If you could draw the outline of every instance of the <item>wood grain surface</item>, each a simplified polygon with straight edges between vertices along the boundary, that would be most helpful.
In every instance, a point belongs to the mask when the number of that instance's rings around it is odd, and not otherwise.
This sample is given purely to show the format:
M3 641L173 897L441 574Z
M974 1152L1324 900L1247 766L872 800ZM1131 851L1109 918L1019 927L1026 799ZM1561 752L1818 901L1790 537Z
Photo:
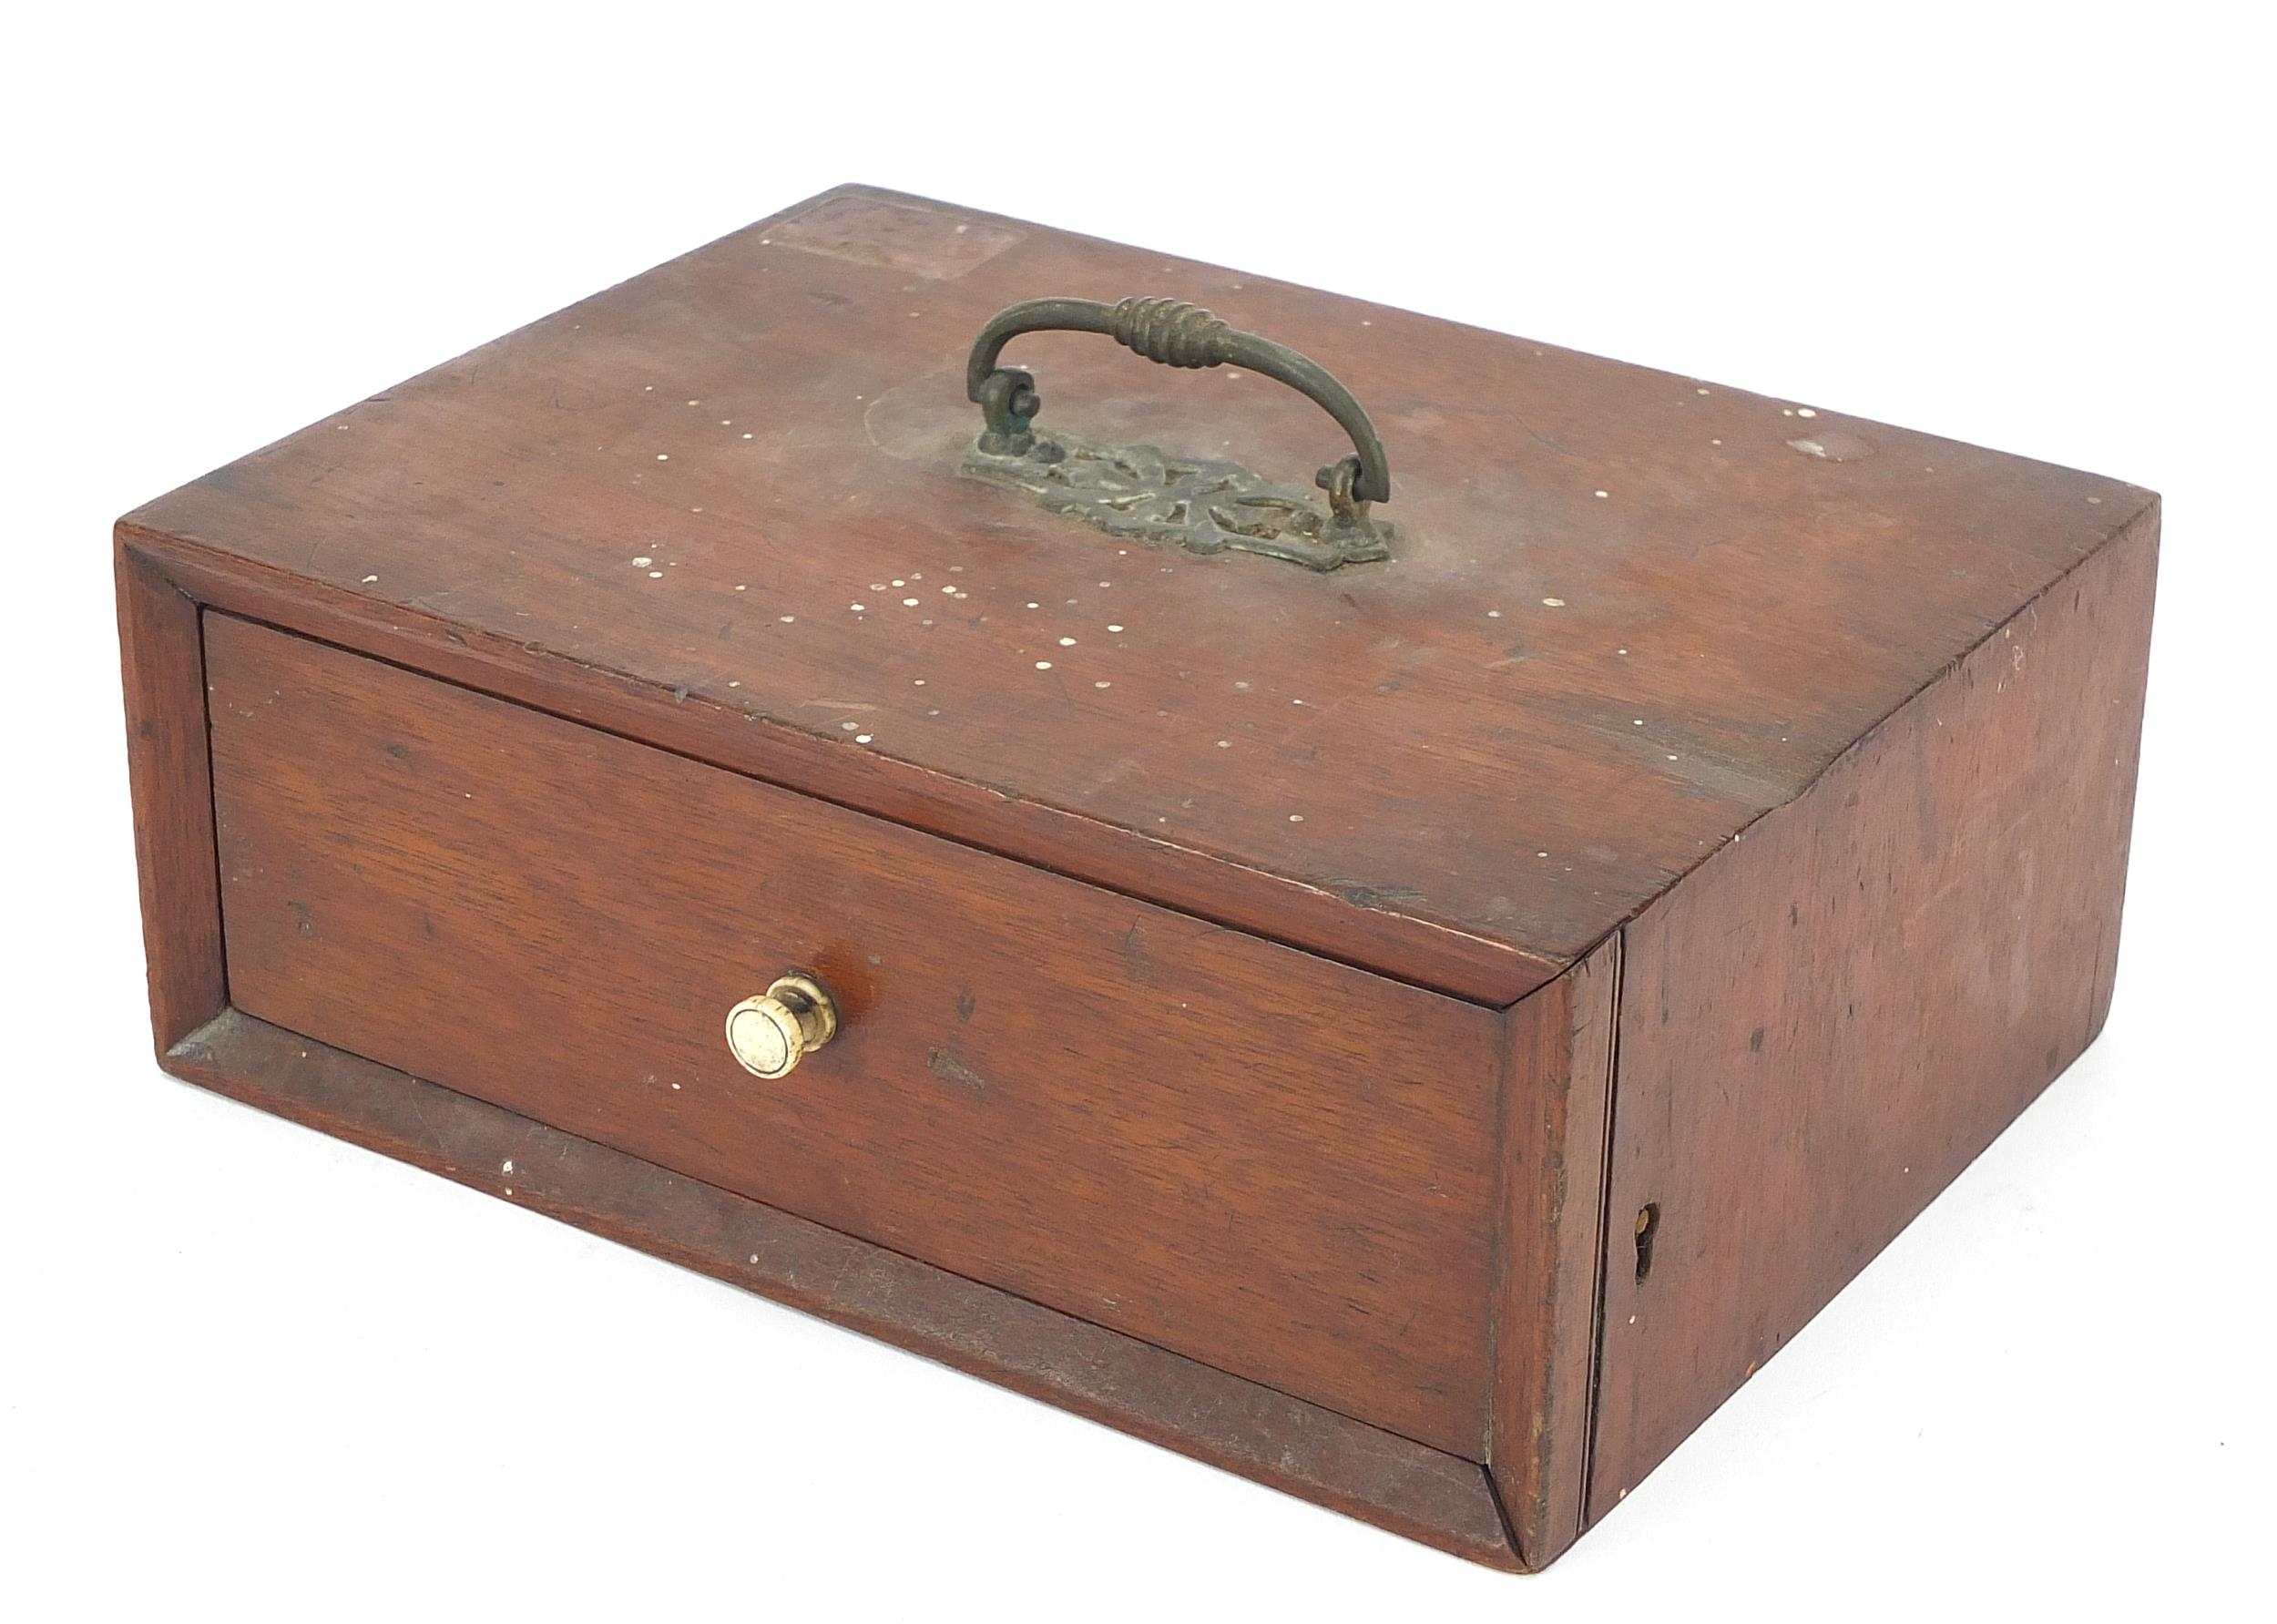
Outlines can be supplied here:
M957 1276L464 1095L374 1064L231 1010L183 1039L168 1057L168 1068L199 1085L929 1357L1085 1416L1486 1566L1510 1569L1520 1565L1481 1467L1094 1324Z
M648 736L757 776L1481 1002L1502 1006L1559 972L1762 812L1793 798L1858 738L2149 502L2136 487L1782 402L947 206L848 188L719 241L339 414L138 511L127 534L199 546L333 617L510 671L517 698L565 714L638 693ZM1200 559L1118 543L954 473L976 414L962 398L963 353L987 316L1015 298L1177 293L1314 355L1373 409L1392 455L1399 557L1322 577L1248 556ZM1299 482L1339 448L1333 424L1294 393L1252 377L1153 368L1100 338L1023 338L1007 357L1038 372L1051 426L1239 460Z
M1529 1568L1546 1566L1572 1543L1584 1527L1585 1487L1596 1374L1600 1272L1606 1252L1605 1151L1614 1079L1614 1036L1624 944L1617 935L1571 970L1509 1010L1499 1173L1502 1182L1495 1314L1494 1385L1485 1455L1516 1541Z
M2112 990L2156 561L2158 499L2137 487L1777 400L859 186L812 199L350 408L128 516L115 533L124 679L157 1045L176 1072L1482 1561L1534 1568L1553 1559L1810 1318L2095 1036ZM1202 559L1111 539L956 472L976 426L961 365L981 323L1020 297L1191 297L1327 364L1374 412L1394 466L1394 559L1321 577L1247 555ZM1221 457L1296 482L1342 448L1316 407L1256 377L1157 369L1096 337L1033 335L1006 356L1039 374L1048 430ZM818 973L842 1005L842 1036L781 1081L749 1078L724 1049L724 1010L793 967Z
M160 1057L181 1037L220 1013L226 1002L220 901L213 858L214 834L199 605L145 555L122 540L113 548L130 775L136 810L134 826L154 1043Z
M1626 931L1600 1405L1590 1492L1591 1516L1606 1512L1905 1226L2098 1032L2111 996L2131 818L2158 539L2157 510L2033 601L1903 711L1867 737L1804 796L1751 828ZM1633 1244L1638 1213L1657 1212L1649 1271Z
M224 616L208 616L215 786L231 1001L263 1019L1455 1454L1476 1455L1485 1424L1501 1020L1485 1011ZM725 1010L791 967L814 970L841 1003L841 1035L785 1080L761 1083L736 1067L720 1037Z

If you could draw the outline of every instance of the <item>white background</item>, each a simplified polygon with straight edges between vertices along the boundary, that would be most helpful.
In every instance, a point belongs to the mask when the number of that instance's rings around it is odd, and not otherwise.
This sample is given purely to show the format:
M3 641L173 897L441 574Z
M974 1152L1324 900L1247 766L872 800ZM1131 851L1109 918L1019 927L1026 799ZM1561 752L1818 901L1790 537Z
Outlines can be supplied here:
M1930 6L1592 8L934 6L921 22L875 5L610 8L36 7L0 43L5 581L5 1166L0 1215L0 1612L13 1618L1375 1618L2267 1617L2270 1511L2270 982L2273 447L2271 53L2255 8ZM342 404L842 179L892 185L2117 475L2166 494L2166 542L2125 949L2107 1036L1790 1348L1545 1578L1497 1577L164 1078L148 1060L106 547L117 514Z

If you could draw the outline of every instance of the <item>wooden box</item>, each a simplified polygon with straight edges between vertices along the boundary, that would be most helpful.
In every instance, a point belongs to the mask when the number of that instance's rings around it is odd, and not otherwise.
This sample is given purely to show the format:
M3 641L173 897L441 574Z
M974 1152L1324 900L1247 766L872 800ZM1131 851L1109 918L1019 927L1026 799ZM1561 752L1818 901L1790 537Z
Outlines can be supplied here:
M944 205L852 186L808 201L332 416L136 511L116 530L122 644L158 1053L176 1074L1484 1563L1538 1568L1605 1512L1818 1310L2096 1036L2112 993L2157 546L2157 499L2131 485Z

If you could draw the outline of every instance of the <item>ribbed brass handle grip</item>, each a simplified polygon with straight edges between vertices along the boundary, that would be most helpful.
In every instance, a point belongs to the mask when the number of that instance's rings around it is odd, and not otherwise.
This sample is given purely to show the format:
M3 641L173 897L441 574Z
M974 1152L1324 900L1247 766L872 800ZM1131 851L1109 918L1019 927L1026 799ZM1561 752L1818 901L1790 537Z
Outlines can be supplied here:
M739 1064L756 1076L771 1080L788 1075L806 1055L828 1043L836 1032L838 1021L835 1005L828 992L812 976L794 973L776 979L762 995L745 999L731 1007L726 1017L725 1034L729 1048Z
M1324 471L1320 483L1344 499L1363 503L1388 502L1391 489L1386 455L1373 423L1352 393L1325 369L1299 352L1261 336L1237 330L1209 312L1186 301L1159 298L1127 298L1114 304L1072 298L1044 298L1012 304L987 322L975 342L966 365L968 398L982 406L985 421L982 450L996 453L1016 452L1026 445L1029 428L1041 405L1030 373L997 366L1003 348L1013 337L1033 332L1067 331L1100 333L1159 363L1190 369L1237 364L1299 390L1328 412L1353 439L1353 455Z
M1172 367L1202 368L1216 366L1232 359L1231 343L1236 330L1207 310L1183 301L1163 298L1130 298L1120 301L1110 309L1108 335L1140 356Z

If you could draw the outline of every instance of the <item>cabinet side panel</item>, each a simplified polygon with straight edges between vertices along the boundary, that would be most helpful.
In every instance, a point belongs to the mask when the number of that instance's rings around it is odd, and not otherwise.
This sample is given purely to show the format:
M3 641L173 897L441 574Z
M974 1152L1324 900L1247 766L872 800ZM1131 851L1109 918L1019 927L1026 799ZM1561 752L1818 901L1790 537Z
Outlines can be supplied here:
M1614 1110L1599 1411L1588 1516L1600 1517L1781 1346L1983 1149L2098 1032L2110 997L2131 819L2158 540L2155 506L1997 629L1839 761L1799 799L1759 821L1641 915L1627 931Z
M1530 1569L1543 1567L1573 1542L1581 1530L1602 1240L1605 1154L1621 942L1618 935L1507 1012L1499 1171L1502 1191L1488 1460L1490 1473L1522 1559Z
M151 1018L158 1054L219 1013L227 998L211 798L203 655L199 607L138 550L122 540L113 548L122 675Z

